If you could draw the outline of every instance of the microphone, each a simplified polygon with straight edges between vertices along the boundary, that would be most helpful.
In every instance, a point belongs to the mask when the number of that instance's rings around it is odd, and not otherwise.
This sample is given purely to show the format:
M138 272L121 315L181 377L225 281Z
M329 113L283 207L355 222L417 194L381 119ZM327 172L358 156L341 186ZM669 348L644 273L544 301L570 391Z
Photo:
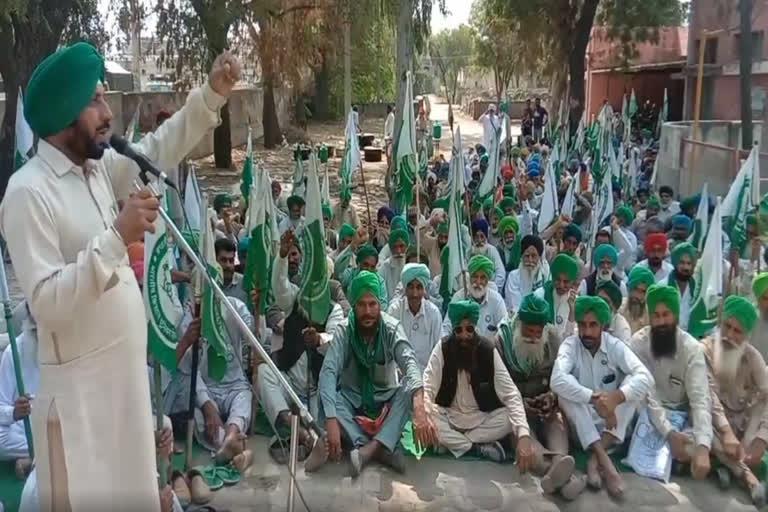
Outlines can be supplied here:
M147 173L151 174L160 180L163 180L166 185L178 192L177 185L167 177L165 173L156 168L154 164L144 155L135 151L125 139L113 133L110 139L110 146L118 153L132 160L138 165L141 170L141 174Z

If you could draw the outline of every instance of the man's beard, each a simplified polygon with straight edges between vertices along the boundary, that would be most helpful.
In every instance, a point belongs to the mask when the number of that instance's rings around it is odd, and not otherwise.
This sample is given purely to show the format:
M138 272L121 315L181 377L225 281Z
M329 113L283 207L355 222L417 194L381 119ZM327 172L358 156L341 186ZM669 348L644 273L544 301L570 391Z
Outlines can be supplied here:
M442 242L438 240L438 247L440 250L441 253L442 251L442 250L447 244L447 240L446 242Z
M396 275L400 275L405 264L405 255L393 255L390 259L390 264L393 269L397 271Z
M481 255L485 255L487 251L487 243L485 242L480 245L476 244L473 244L471 248L471 254L474 255L480 254Z
M651 350L653 355L657 360L666 357L673 357L676 352L676 325L663 325L655 327L651 326L650 335Z
M535 339L522 336L519 326L515 334L513 347L515 354L519 360L525 361L537 368L544 360L546 346L542 339Z
M298 274L299 270L299 266L297 265L289 264L288 267L288 275L290 278L294 277Z
M454 348L457 358L456 358L458 367L460 370L471 371L474 361L475 349L478 339L476 334L472 338L473 342L461 342L454 334Z
M648 261L650 267L657 268L661 267L662 263L662 258L650 258L649 256Z
M687 272L683 273L676 270L675 275L675 276L677 280L686 282L690 280L692 278L692 274Z
M533 284L537 277L540 268L540 264L538 264L532 268L525 265L522 265L520 268L521 278L522 276L521 282Z
M732 389L741 366L741 362L746 346L747 340L737 347L728 344L721 336L717 336L714 343L713 365L720 389L726 391Z
M488 286L481 286L473 284L470 287L470 293L471 297L478 301L482 300L485 296L487 292Z
M628 305L629 312L632 318L635 319L642 317L644 315L646 304L634 297L630 296L628 300L629 300Z
M612 270L598 270L596 277L596 281L599 283L605 282L611 280L613 274Z

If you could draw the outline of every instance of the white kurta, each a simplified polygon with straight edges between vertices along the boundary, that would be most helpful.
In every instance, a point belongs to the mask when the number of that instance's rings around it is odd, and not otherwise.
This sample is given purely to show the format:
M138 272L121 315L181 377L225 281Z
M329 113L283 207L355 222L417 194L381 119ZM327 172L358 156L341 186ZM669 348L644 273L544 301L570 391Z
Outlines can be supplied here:
M576 323L570 320L570 305L568 302L568 294L558 295L555 289L553 291L554 308L555 318L555 322L554 326L559 340L563 340L567 337L576 333ZM545 291L543 287L539 287L534 293L538 297L545 300Z
M550 280L550 270L549 265L544 258L532 278L525 273L523 267L510 271L504 289L504 297L506 306L509 311L516 313L520 307L523 298L543 286L546 281Z
M491 338L495 337L498 333L500 322L510 319L503 299L499 293L494 290L489 288L482 302L480 302L480 314L476 329L479 335ZM443 321L441 338L450 335L453 331L450 319L446 313ZM466 298L463 290L459 290L453 296L452 301L462 300Z
M108 149L101 160L86 162L86 169L74 165L62 152L41 139L36 156L11 177L0 211L0 224L21 287L38 326L40 374L40 389L32 419L42 511L52 509L52 492L57 491L56 507L70 505L72 510L117 509L129 502L134 510L159 511L154 442L148 380L146 376L147 331L144 304L133 272L128 263L125 245L112 226L117 214L117 198L128 198L138 171L136 164ZM175 166L219 120L218 110L226 101L207 85L189 93L185 107L139 143L137 148L162 168Z
M662 260L662 264L658 271L654 271L655 283L665 283L668 278L670 273L674 270L674 266L670 262L666 260ZM647 259L640 261L637 265L647 268L653 272L651 268Z
M441 332L442 316L439 309L431 302L426 299L422 299L421 309L414 315L411 311L406 297L402 297L390 303L387 313L392 317L398 319L408 338L421 368L425 368L434 347L441 340Z
M16 383L15 372L12 351L9 346L3 353L0 362L0 460L13 460L28 456L28 444L26 438L23 421L14 421L13 416L14 404L19 395ZM17 338L17 343L25 393L33 397L33 408L34 406L34 397L39 392L38 344L36 329L28 323L24 331Z

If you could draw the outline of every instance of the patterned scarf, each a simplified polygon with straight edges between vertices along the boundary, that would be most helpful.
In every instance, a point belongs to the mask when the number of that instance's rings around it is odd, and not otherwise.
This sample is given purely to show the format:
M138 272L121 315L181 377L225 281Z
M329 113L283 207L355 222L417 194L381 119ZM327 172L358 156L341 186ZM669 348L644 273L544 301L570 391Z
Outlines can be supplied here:
M377 362L382 359L384 347L383 335L384 331L384 322L380 316L375 338L373 343L367 343L359 333L356 324L356 316L354 310L349 313L349 328L350 344L354 358L357 364L358 374L360 379L361 399L363 413L370 418L377 418L379 411L375 399L375 386L374 375Z
M514 348L514 336L517 331L517 319L515 319L511 325L505 322L500 325L500 337L505 356L511 370L521 374L527 378L535 368L531 362L519 359Z

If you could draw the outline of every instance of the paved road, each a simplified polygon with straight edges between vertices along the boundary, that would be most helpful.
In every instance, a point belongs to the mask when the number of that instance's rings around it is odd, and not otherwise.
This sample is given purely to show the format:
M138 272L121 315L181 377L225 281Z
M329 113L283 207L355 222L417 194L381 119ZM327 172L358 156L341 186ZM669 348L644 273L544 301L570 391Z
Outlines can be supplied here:
M457 124L460 128L463 148L470 144L482 143L483 137L483 130L482 123L473 119L461 111L459 105L453 105L455 128ZM431 120L440 122L443 126L443 137L441 147L450 144L450 129L448 123L448 105L443 98L438 97L434 95L430 95L431 115ZM512 122L511 131L514 138L521 134L520 124Z

